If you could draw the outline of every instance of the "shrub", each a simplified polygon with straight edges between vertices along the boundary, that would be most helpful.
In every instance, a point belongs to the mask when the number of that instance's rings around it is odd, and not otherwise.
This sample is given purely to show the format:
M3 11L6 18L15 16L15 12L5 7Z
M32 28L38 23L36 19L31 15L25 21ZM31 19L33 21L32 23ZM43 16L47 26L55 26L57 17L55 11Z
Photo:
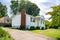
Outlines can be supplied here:
M19 26L21 27L18 29L23 30L25 29L25 26Z
M3 28L0 28L0 29L0 37L2 37L6 36L7 32L1 29Z
M60 27L57 28L60 29Z
M44 30L44 27L42 27L41 30Z
M1 28L0 29L0 40L13 40L13 39L8 32L7 32Z
M57 37L57 40L60 40L60 38Z
M4 25L4 27L12 27L12 25L11 24L8 24Z
M45 29L48 29L46 26Z
M51 25L49 28L53 28Z
M38 27L37 25L36 29L40 29L39 25Z
M58 26L54 26L55 29L58 29Z
M37 28L33 26L32 27L31 25L30 30L35 30Z
M48 28L53 28L58 29L60 27L56 26L51 26Z

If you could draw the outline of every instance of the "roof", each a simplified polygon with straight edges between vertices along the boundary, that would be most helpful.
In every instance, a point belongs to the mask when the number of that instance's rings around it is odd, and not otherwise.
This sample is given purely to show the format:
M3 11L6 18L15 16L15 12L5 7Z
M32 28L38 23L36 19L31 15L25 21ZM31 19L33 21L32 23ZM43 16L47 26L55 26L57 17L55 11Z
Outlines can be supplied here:
M6 19L10 17L6 16L1 18L0 17L0 22L4 21Z
M0 17L0 22L4 21L4 18L6 17L2 17L1 19Z

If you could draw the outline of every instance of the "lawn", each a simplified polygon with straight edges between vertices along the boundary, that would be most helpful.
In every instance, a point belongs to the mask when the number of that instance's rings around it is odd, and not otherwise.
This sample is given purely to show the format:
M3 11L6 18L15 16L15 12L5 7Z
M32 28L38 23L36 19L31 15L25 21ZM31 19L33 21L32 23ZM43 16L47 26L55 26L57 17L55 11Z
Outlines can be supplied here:
M37 33L41 33L41 31L44 35L54 38L58 38L56 39L60 40L60 29L49 29L45 30L32 30L32 32Z
M51 37L56 38L60 38L60 29L48 29L44 34Z
M43 31L44 30L28 30L35 33L39 33Z

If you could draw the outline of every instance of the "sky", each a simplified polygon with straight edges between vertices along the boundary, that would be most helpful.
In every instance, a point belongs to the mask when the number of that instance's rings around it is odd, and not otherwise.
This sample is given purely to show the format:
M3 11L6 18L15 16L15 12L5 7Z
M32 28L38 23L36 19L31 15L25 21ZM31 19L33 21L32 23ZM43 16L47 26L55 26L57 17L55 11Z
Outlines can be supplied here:
M44 15L46 20L47 19L50 17L50 15L46 15L47 12L52 11L52 10L51 6L55 6L60 4L60 0L28 0L36 4L41 10L40 11L40 15ZM2 1L2 4L6 5L8 9L8 15L11 17L12 16L10 7L11 3L9 2L12 0L0 0L1 3Z

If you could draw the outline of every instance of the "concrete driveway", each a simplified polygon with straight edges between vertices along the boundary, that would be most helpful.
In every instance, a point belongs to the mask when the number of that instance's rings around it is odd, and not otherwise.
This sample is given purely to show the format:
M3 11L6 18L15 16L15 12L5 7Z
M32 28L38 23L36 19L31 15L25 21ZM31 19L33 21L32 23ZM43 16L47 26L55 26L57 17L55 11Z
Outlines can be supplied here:
M14 29L4 28L4 30L8 31L15 40L54 40L50 38L40 34L36 34L31 32L19 30Z

